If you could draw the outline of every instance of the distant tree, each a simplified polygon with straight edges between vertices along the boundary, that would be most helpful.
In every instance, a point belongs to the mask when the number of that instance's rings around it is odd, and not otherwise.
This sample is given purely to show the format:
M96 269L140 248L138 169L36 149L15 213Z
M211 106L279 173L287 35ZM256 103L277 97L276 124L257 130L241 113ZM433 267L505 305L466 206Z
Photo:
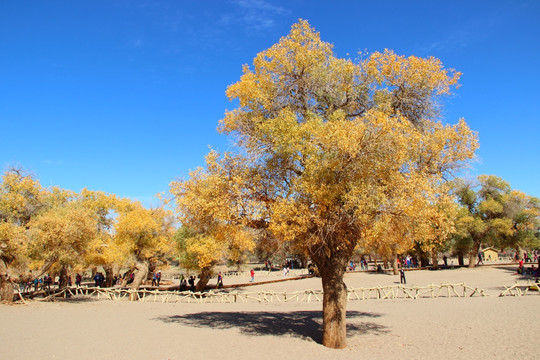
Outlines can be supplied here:
M0 301L12 302L14 294L13 287L13 280L9 269L20 264L24 264L26 259L21 255L24 254L26 245L24 228L7 221L0 221Z
M467 234L463 235L458 232L451 237L449 247L452 251L452 255L457 257L458 265L462 266L465 264L464 259L467 255L468 256L472 248L473 244L472 238ZM458 220L461 216L459 214L457 218Z
M12 168L3 173L0 185L0 300L11 302L14 295L12 283L24 270L28 262L26 254L27 243L26 238L26 230L31 219L45 209L47 193L36 178L22 169ZM14 269L18 270L13 273Z
M470 239L469 243L471 247L469 254L469 267L474 267L477 261L478 254L482 244L493 246L498 246L511 243L516 241L516 225L511 217L507 217L511 213L515 213L516 217L519 211L510 209L512 196L510 185L500 177L489 175L479 175L477 185L460 179L455 181L454 190L463 208L459 213L457 224L458 238L461 244L466 244L465 239Z
M29 253L31 258L41 261L45 264L53 264L58 263L60 266L59 287L66 287L68 283L67 279L69 267L81 262L87 252L89 243L96 235L97 225L96 227L97 220L96 216L76 202L71 202L67 204L56 206L40 214L30 221L29 226Z
M438 269L438 257L439 253L449 248L453 236L456 232L455 223L458 211L458 206L455 201L455 197L451 196L449 187L445 183L445 186L441 187L438 195L435 200L426 210L426 212L419 218L423 221L415 227L416 231L419 235L420 239L418 242L420 249L430 255L433 268Z
M85 259L85 266L102 266L105 272L105 286L109 287L113 285L113 280L114 276L119 274L120 268L128 262L130 254L130 250L127 246L123 246L119 243L114 241L114 226L118 218L116 218L120 211L126 211L135 207L130 200L118 198L116 195L97 191L91 191L87 189L83 189L77 196L83 206L96 216L97 220L97 233L90 243Z
M118 246L127 249L133 260L134 280L130 286L133 289L138 289L147 276L151 261L164 258L171 252L172 238L174 231L172 214L163 208L146 209L136 202L133 209L120 213L115 228L114 240ZM130 300L136 300L136 296L132 296Z
M499 246L502 248L514 248L521 258L523 258L523 249L536 249L540 248L540 200L517 190L512 190L504 202L504 208L503 213L505 217L511 219L513 232L507 234L499 239Z
M195 270L199 272L199 281L197 282L196 291L202 291L208 282L212 274L212 270L214 266L223 260L223 252L220 243L210 235L198 234L185 227L181 227L175 234L174 238L179 256L180 264L185 268L189 270Z
M217 152L211 151L206 158L208 172L199 168L190 173L190 178L185 181L176 181L171 183L171 192L175 197L176 208L182 227L177 232L175 237L183 266L200 271L199 276L200 280L197 284L197 291L203 290L209 280L212 273L212 268L221 261L230 260L239 261L245 252L254 250L254 234L238 215L245 206L251 206L247 200L243 200L241 194L244 188L250 180L250 175L241 172L245 170L241 167L239 162L240 158L226 156L223 161L219 161Z

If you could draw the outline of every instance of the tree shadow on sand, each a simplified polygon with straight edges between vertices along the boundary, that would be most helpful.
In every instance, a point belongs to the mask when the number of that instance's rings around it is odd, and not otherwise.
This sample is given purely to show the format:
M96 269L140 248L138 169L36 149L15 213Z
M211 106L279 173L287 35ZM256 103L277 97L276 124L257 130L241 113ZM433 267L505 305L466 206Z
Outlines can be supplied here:
M181 315L163 316L153 319L168 323L179 323L189 326L201 328L227 329L238 328L243 335L252 336L260 336L264 335L277 336L287 335L304 339L311 339L317 343L322 343L322 311L299 311L297 312L205 312ZM363 322L358 320L364 318L376 318L382 316L378 314L354 311L347 311L347 333L348 337L365 334L383 334L389 331L387 327L371 322Z

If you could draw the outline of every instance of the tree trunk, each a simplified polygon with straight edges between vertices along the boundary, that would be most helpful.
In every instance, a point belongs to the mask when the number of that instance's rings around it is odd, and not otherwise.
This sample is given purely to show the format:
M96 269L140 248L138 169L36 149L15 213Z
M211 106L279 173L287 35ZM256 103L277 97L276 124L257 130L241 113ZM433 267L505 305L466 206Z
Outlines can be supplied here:
M299 254L301 255L298 255L300 263L299 266L301 268L306 268L308 263L308 257L303 254Z
M136 263L134 274L134 281L131 283L130 288L131 289L137 290L145 279L148 273L148 262L143 261ZM130 295L130 301L136 301L138 298L137 294L133 293L131 294Z
M202 269L200 274L200 278L196 285L196 287L195 291L200 292L204 291L204 290L210 279L212 274L210 269Z
M474 268L476 265L476 259L477 259L481 243L475 241L471 249L469 256L469 261L468 268Z
M108 288L113 286L114 277L113 272L113 266L111 265L105 265L103 266L105 273L105 282L104 286Z
M392 264L393 274L396 275L398 275L399 274L398 263L397 255L395 255Z
M521 246L517 245L516 249L516 253L518 256L517 262L518 261L524 259L524 254L525 252Z
M122 280L122 282L120 286L123 288L125 288L128 284L129 279L130 275L131 272L127 272L125 277Z
M13 303L14 294L14 290L12 282L8 273L6 263L2 260L0 260L0 301L9 303Z
M59 279L59 289L62 289L67 287L68 285L68 265L62 265L60 270Z
M136 267L132 265L124 274L125 275L122 279L121 287L123 288L127 287L128 283L129 282L131 273L134 271L135 268Z
M341 349L346 347L346 320L347 288L343 281L344 265L338 262L326 267L321 273L323 289L323 345L330 348Z
M147 273L146 280L152 280L153 278L154 273L156 269L156 263L153 261L149 263L148 271Z
M458 263L460 266L464 266L464 254L460 253L459 255L458 253Z
M418 257L419 257L420 264L419 265L421 268L429 266L429 260L427 254L423 253L420 253Z
M91 279L93 279L97 272L97 267L95 266L91 268Z
M432 269L437 270L439 269L438 258L438 252L435 250L433 250L431 256L432 254Z
M121 270L119 265L115 264L112 266L113 272L113 277L115 276L120 277L120 270Z

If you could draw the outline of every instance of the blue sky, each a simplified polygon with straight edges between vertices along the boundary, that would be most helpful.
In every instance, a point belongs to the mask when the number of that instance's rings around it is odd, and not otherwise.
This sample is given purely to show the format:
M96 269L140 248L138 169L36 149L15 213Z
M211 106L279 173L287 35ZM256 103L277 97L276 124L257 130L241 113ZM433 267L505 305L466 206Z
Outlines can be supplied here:
M339 57L355 56L359 50L372 52L393 49L397 54L439 57L444 65L462 72L461 87L446 103L444 122L454 123L462 116L479 135L478 160L466 175L493 174L508 180L512 187L540 198L540 180L538 138L540 134L540 1L332 1L300 0L278 1L263 0L155 1L51 1L3 1L0 6L0 165L3 171L13 165L19 165L33 172L45 186L55 185L76 191L86 187L137 199L148 205L154 194L166 191L171 180L187 177L190 170L204 164L204 156L211 146L221 151L229 149L230 141L215 130L225 111L234 107L225 96L227 86L239 80L242 64L251 64L256 54L277 42L299 18L307 19L325 41L332 43Z

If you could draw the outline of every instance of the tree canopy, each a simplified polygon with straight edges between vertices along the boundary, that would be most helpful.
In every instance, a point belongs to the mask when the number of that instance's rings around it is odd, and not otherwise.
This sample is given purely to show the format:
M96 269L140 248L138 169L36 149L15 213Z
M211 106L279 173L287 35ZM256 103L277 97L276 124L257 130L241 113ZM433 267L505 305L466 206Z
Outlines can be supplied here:
M84 189L79 193L55 187L46 188L32 175L21 169L12 168L5 172L0 183L0 289L3 300L11 301L13 297L12 279L23 282L30 280L29 270L36 270L31 277L38 277L51 269L60 274L60 287L67 286L68 269L82 269L102 265L107 273L107 284L112 286L113 272L124 266L129 267L137 262L164 258L170 255L171 245L169 241L173 233L174 218L170 212L161 207L149 210L144 208L140 203L101 192Z

